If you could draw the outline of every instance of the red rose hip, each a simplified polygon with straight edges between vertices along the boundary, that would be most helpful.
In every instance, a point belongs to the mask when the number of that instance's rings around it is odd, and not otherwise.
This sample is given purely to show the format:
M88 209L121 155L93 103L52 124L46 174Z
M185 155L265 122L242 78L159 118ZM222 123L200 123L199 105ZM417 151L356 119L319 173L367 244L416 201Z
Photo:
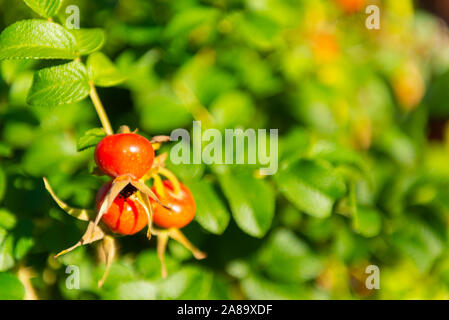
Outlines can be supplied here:
M135 194L127 195L122 193L117 196L111 206L102 218L103 223L107 225L111 231L124 235L131 235L136 233L143 229L148 223L148 215L144 206L140 203ZM111 182L110 182L102 186L102 187L97 194L96 203L97 211L99 211L105 197L112 184Z
M106 174L114 178L123 175L130 175L139 180L142 177L151 169L155 155L153 147L150 141L140 135L133 133L122 133L108 136L104 138L97 144L94 155L97 166Z
M196 206L193 196L187 187L180 183L180 190L179 195L175 193L172 183L168 180L164 180L163 183L164 191L164 195L159 194L154 186L153 191L162 203L171 209L171 211L152 201L153 209L153 220L156 225L165 228L182 228L191 222L195 216Z

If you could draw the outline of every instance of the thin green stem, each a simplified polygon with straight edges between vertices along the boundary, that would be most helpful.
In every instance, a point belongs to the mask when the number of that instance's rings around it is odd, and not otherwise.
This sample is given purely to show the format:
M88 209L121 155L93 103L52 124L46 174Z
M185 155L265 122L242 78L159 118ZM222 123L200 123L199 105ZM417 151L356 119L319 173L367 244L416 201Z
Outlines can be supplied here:
M107 135L112 135L113 131L107 115L100 99L98 95L97 91L93 82L90 82L90 97L92 101L100 120L105 131Z

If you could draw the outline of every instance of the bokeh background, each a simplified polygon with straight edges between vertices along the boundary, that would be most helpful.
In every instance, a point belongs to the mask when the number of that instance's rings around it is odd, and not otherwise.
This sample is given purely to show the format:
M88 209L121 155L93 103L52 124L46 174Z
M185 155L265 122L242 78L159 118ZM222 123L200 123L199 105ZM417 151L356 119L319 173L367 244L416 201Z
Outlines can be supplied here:
M95 194L105 179L90 175L93 165L92 150L76 152L76 141L87 130L100 125L90 101L51 108L30 108L25 102L37 61L3 61L0 66L0 298L79 299L448 299L449 291L448 225L449 221L449 126L449 33L443 18L448 18L446 1L372 0L84 0L64 2L80 6L81 27L104 27L108 40L103 50L129 79L119 87L98 90L115 129L124 123L148 136L170 133L175 128L190 128L194 119L211 128L279 128L280 171L273 177L259 178L252 167L169 166L193 191L199 207L196 221L184 229L189 238L209 255L205 261L195 261L186 249L170 241L168 255L169 279L162 279L154 241L147 241L144 232L134 236L118 238L119 255L103 288L96 288L104 267L97 245L81 248L55 261L52 255L77 242L87 226L62 212L45 191L41 177L47 175L59 197L76 207L93 207ZM21 1L0 0L0 30L21 19L36 17ZM369 3L380 6L380 30L367 30L365 8ZM367 265L380 267L380 290L368 290L365 285ZM80 290L66 288L67 265L76 265L81 269ZM241 204L252 208L251 218L245 220L238 209ZM61 11L61 22L69 15Z

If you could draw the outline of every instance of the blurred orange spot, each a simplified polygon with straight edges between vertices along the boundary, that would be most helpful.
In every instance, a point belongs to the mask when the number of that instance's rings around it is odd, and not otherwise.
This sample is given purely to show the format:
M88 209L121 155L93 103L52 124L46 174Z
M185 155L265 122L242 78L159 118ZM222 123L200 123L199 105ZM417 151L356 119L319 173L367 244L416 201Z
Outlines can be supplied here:
M355 13L361 11L365 5L366 4L366 0L336 0L336 1L341 9L341 10L347 14Z
M392 84L394 91L396 97L400 105L404 110L409 111L414 109L421 101L424 95L425 91L425 84L421 74L418 68L415 64L407 64L406 66L397 71L393 77Z
M317 33L310 37L311 46L315 59L320 63L328 63L334 61L338 56L340 52L340 48L334 35L334 34L323 32L319 32L321 33Z

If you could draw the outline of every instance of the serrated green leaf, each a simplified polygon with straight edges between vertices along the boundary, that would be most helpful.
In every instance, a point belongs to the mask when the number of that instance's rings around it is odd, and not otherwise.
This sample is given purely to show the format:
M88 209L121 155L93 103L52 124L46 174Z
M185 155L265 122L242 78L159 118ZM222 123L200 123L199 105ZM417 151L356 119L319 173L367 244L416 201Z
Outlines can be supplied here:
M212 233L217 234L222 234L229 224L230 214L221 200L216 193L211 183L201 180L203 181L193 181L186 183L193 195L197 206L197 209L195 219L203 228Z
M101 29L74 29L70 31L74 36L76 40L76 50L82 55L86 55L94 52L100 50L103 46L105 42L105 32Z
M266 181L254 178L253 175L247 172L240 172L233 174L229 172L219 174L219 179L220 185L224 193L230 204L232 210L232 214L238 226L244 231L250 235L256 237L263 237L270 227L274 215L275 197L273 191Z
M27 101L30 105L43 106L53 106L72 103L82 100L89 94L90 90L86 69L82 63L75 61L68 63L54 66L42 69L36 72L34 78L32 87L29 93Z
M10 273L0 273L0 300L20 300L24 298L25 294L25 289L23 285L19 279L14 275Z
M126 76L123 75L110 60L107 56L100 52L97 52L90 55L87 61L87 65L89 77L90 80L94 81L95 85L102 87L108 87L117 85L121 83L126 80Z
M77 142L77 152L82 151L88 148L96 146L100 140L104 138L106 135L104 129L100 128L95 128L87 131Z
M76 41L74 36L68 31L60 25L49 21L34 19L20 21L6 28L0 35L0 60L9 59L73 59L77 57L76 48Z
M284 165L275 177L276 182L281 192L299 209L307 213L316 217L327 217L331 214L333 205L336 200L344 195L346 191L346 186L342 177L336 173L334 169L327 163L308 160L299 160L288 165Z
M34 11L40 15L47 18L56 16L62 4L63 0L23 0L25 3L27 5Z

